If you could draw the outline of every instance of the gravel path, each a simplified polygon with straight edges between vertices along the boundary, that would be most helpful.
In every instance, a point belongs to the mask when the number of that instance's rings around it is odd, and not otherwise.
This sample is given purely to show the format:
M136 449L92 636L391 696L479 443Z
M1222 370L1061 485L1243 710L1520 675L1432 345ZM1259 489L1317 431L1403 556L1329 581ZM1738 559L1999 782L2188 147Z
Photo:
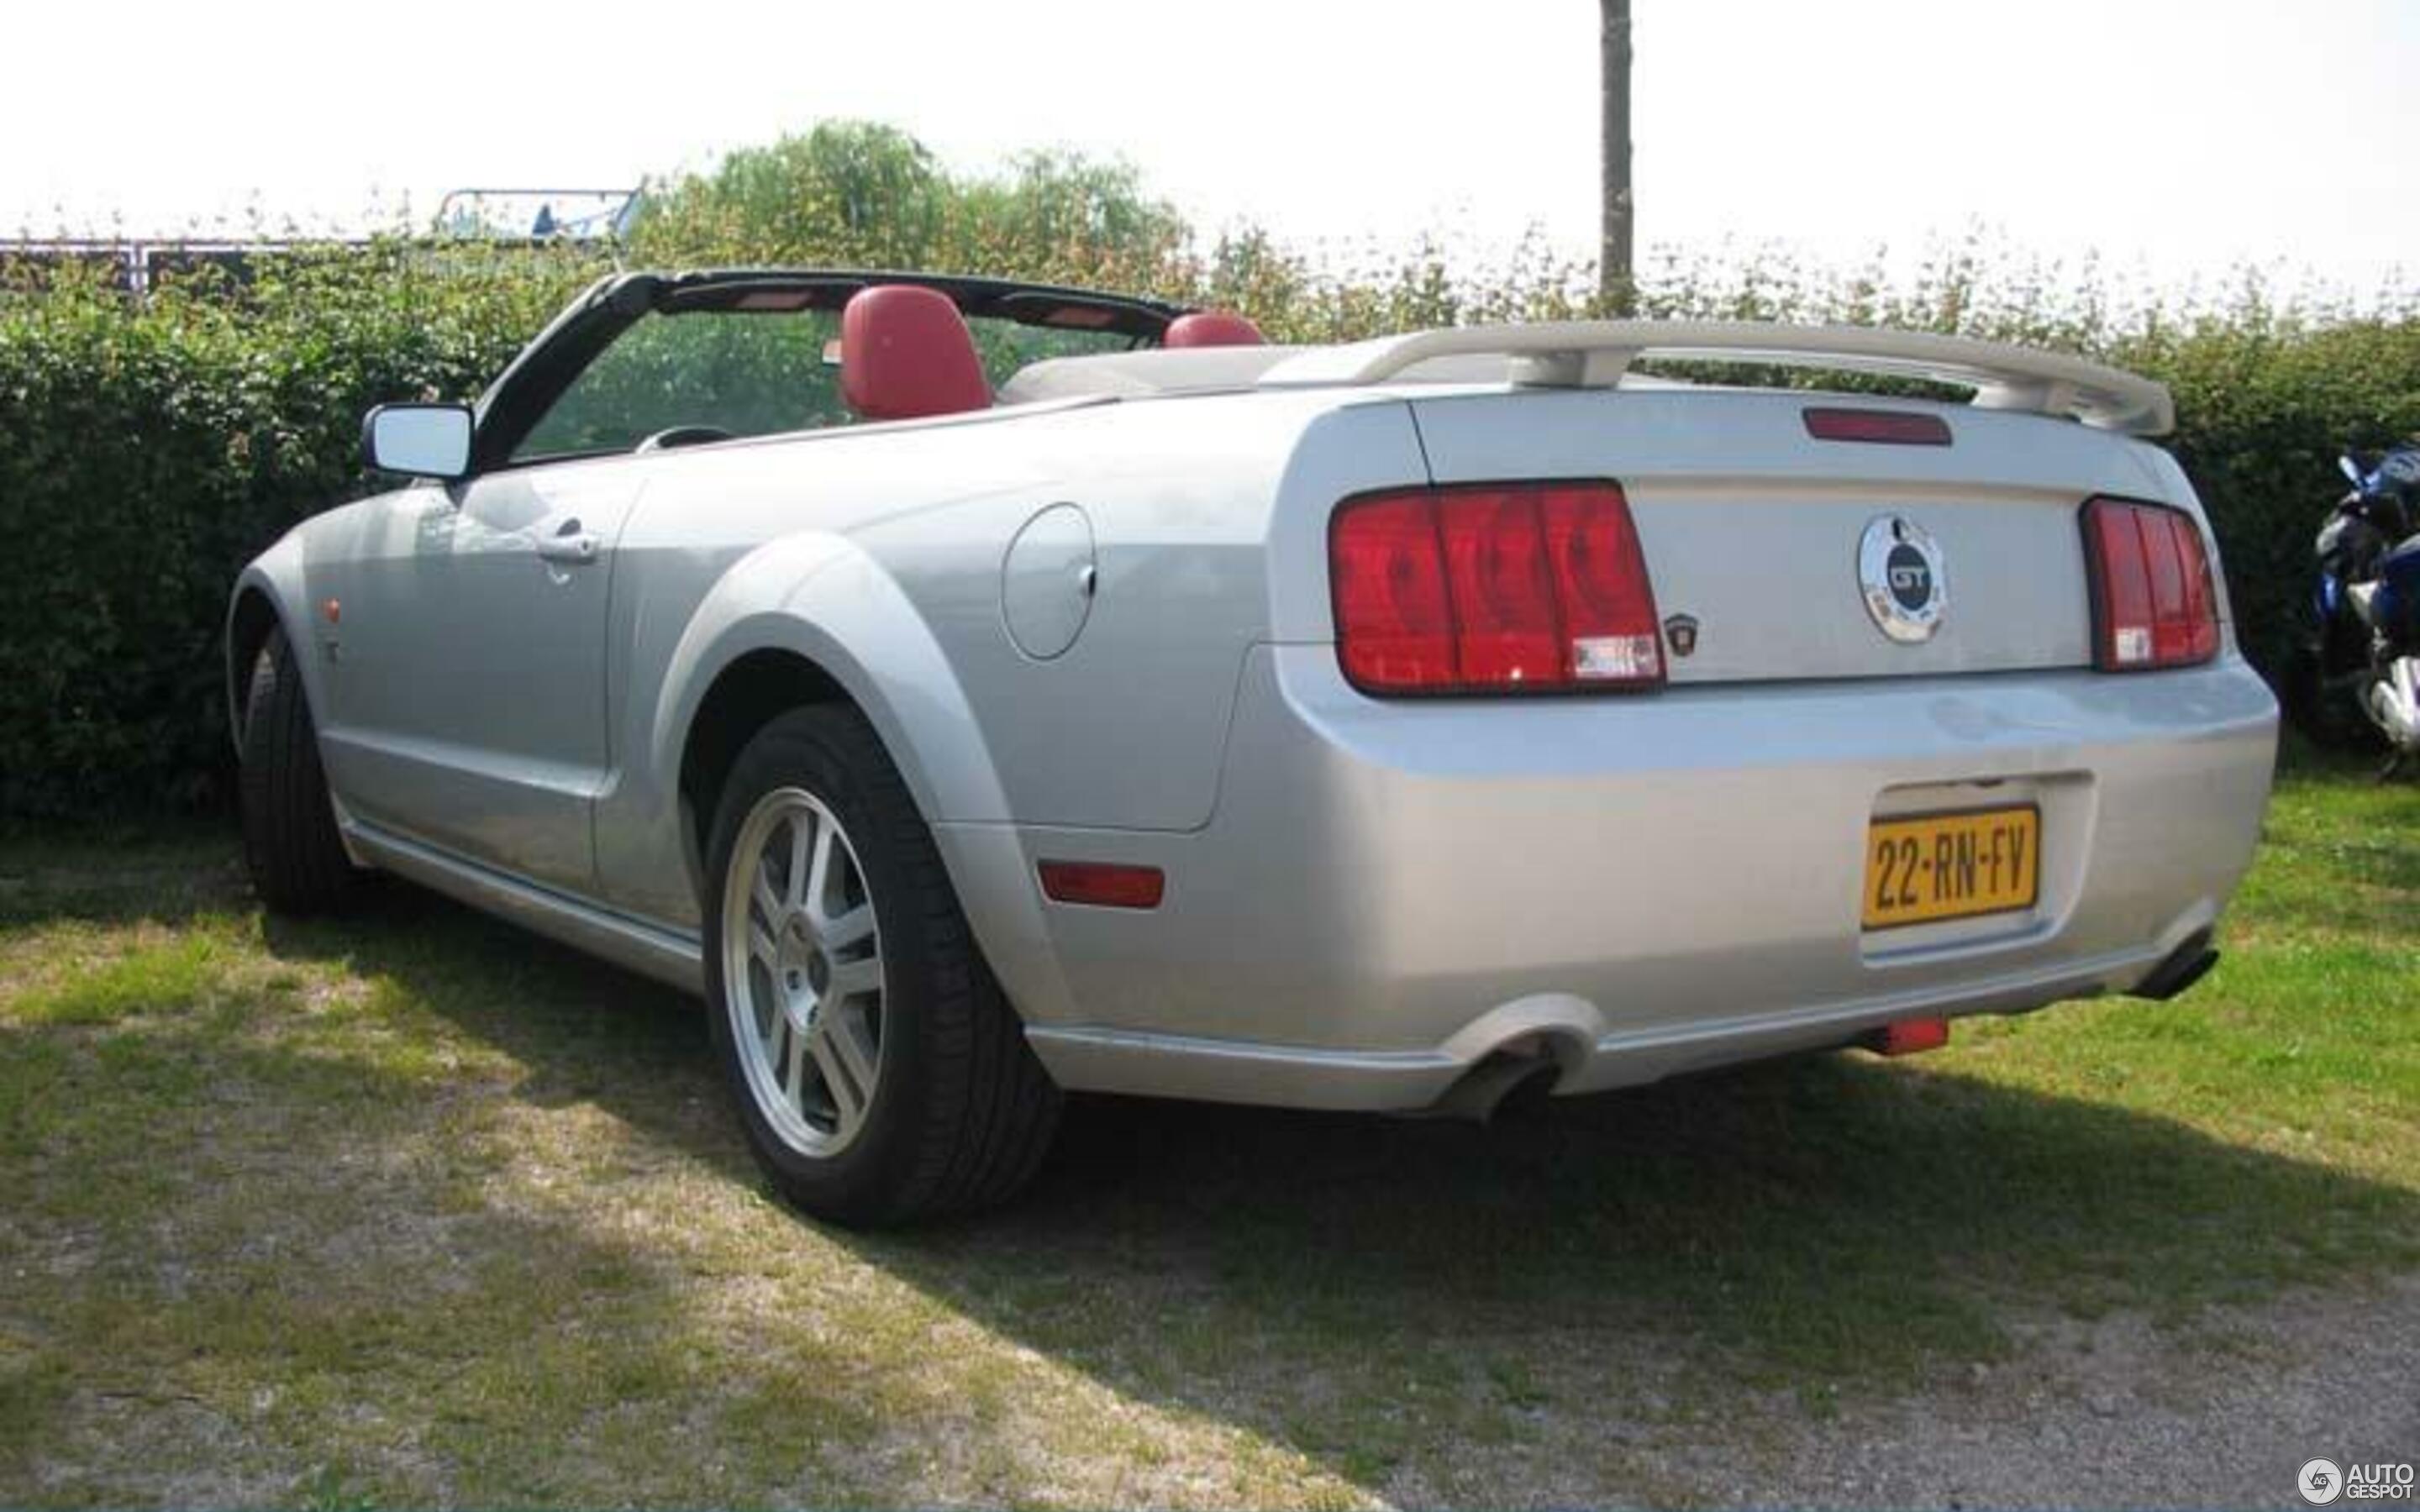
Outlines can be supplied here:
M2158 1330L2137 1316L2035 1328L2012 1359L1883 1406L1845 1406L1836 1418L1816 1423L1780 1404L1724 1451L1658 1444L1646 1457L1654 1482L1725 1505L2304 1507L2293 1475L2312 1457L2349 1462L2420 1460L2420 1275L2344 1293L2293 1296L2261 1307L2210 1315L2182 1331ZM2416 1504L2337 1502L2338 1507Z

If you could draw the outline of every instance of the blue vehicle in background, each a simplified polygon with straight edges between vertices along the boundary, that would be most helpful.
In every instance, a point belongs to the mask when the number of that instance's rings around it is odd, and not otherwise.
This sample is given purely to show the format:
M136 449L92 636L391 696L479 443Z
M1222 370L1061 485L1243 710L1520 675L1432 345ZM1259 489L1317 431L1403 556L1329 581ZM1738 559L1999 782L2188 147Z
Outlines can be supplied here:
M2384 744L2390 752L2389 774L2420 756L2420 535L2413 532L2420 499L2420 444L2407 443L2366 464L2352 453L2338 461L2352 488L2335 507L2314 544L2318 569L2288 702L2304 732L2325 745Z

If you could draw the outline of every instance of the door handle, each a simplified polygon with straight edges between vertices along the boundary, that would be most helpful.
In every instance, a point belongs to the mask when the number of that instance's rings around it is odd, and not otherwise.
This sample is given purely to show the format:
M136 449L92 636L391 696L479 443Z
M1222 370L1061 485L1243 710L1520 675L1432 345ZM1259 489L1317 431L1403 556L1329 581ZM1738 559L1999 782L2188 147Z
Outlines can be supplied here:
M569 522L555 535L541 538L536 545L536 553L543 561L567 565L583 565L592 563L598 558L600 543L596 534L582 531L575 521Z

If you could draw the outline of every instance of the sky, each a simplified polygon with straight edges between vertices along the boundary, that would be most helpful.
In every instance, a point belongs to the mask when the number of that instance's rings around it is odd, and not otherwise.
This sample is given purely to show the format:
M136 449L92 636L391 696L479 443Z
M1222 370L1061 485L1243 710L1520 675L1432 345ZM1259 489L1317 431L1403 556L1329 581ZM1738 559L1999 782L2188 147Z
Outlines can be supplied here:
M1291 242L1342 255L1434 232L1481 255L1498 255L1532 227L1567 253L1593 253L1597 190L1597 8L1592 0L1216 0L1210 5L1094 0L658 5L237 0L121 3L110 5L101 46L92 7L28 6L11 14L0 85L0 236L65 230L154 237L263 217L336 230L430 210L451 188L633 185L832 116L872 117L908 129L955 167L984 168L1024 147L1063 147L1126 159L1205 231L1254 220ZM2115 272L2212 281L2247 260L2364 294L2420 278L2420 0L1635 0L1637 180L1641 245L1776 244L1835 261L1986 229L2000 242L2055 258L2095 250Z

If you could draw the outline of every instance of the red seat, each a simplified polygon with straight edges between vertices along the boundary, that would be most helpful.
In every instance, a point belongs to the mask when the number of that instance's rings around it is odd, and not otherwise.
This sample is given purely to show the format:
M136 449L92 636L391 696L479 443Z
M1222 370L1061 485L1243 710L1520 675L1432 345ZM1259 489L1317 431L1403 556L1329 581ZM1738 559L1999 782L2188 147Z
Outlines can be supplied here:
M1169 348L1256 346L1264 344L1263 334L1252 321L1241 316L1224 312L1203 311L1184 315L1170 323L1163 335L1163 346Z
M844 399L852 410L868 421L905 420L989 409L993 397L968 326L952 300L939 291L916 285L873 285L857 292L844 309L841 335L841 382Z

